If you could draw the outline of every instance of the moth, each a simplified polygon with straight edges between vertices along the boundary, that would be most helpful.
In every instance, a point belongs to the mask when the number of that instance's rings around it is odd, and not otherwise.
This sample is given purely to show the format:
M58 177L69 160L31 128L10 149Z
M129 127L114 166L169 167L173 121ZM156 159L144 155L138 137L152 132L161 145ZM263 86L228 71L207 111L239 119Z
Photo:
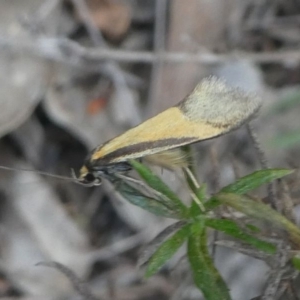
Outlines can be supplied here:
M215 77L210 77L201 81L194 89L194 90L175 106L171 107L137 126L114 138L97 147L89 154L80 170L78 181L83 184L91 186L100 184L103 177L110 179L116 174L129 171L131 167L128 161L131 159L137 159L142 158L190 144L217 137L238 128L252 118L260 108L261 104L261 99L254 94L245 92L239 89L227 86L225 82Z

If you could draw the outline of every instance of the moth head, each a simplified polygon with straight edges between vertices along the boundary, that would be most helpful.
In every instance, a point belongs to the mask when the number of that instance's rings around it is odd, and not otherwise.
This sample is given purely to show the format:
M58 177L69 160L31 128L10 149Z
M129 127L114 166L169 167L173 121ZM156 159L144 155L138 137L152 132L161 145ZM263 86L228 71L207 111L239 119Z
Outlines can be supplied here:
M101 176L101 172L97 171L93 171L89 170L86 166L84 166L80 169L79 174L79 175L77 178L76 175L73 175L73 177L76 176L75 177L79 183L85 186L96 186L101 185L102 181Z

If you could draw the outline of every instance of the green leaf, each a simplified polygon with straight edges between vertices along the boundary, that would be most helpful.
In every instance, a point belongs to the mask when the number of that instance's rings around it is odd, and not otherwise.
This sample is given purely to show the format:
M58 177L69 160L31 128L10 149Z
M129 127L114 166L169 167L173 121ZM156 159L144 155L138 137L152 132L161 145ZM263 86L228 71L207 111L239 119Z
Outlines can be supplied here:
M207 244L207 239L205 226L203 222L197 222L192 225L192 233L188 240L188 255L190 263L193 273L194 280L196 285L202 292L206 300L230 300L231 298L227 286L215 267L211 258L208 251Z
M295 255L292 259L292 263L295 268L300 271L300 257L296 256Z
M132 166L149 186L160 193L166 197L165 201L167 202L167 206L172 207L179 212L182 216L187 214L187 208L172 190L157 176L148 168L144 165L134 160L130 160L130 163Z
M143 194L142 192L123 182L117 189L120 194L128 201L132 204L150 212L158 216L161 216L169 218L180 219L180 217L177 212L172 210L165 205L163 204L165 203L160 202L156 199L149 197Z
M250 217L264 221L269 223L273 226L286 231L289 237L290 241L300 248L300 229L294 224L282 215L268 206L260 202L253 201L253 200L245 196L238 195L234 194L221 193L214 196L224 204L228 205Z
M260 170L239 179L233 183L223 188L222 188L220 192L233 193L237 194L242 195L255 189L261 186L261 185L269 183L276 179L283 177L290 174L294 172L293 170L281 169L269 169L265 170ZM221 204L215 196L213 196L205 203L205 207L206 211L212 210Z
M276 253L276 246L271 243L266 242L252 236L246 233L237 225L234 221L225 219L207 219L205 222L206 225L219 231L221 231L233 237L242 241L250 244L256 248L262 251L272 254Z
M222 204L215 196L212 196L208 201L204 203L205 211L210 211Z
M293 170L283 169L267 169L265 170L260 170L239 179L233 183L223 188L222 188L221 192L228 193L233 193L237 194L242 195L255 189L259 187L264 184L269 183L276 179L283 177L290 174L294 172Z
M190 224L186 225L180 229L160 246L155 252L150 259L147 265L147 268L145 274L146 277L149 277L156 273L166 262L168 260L173 256L182 245L188 237L190 233Z

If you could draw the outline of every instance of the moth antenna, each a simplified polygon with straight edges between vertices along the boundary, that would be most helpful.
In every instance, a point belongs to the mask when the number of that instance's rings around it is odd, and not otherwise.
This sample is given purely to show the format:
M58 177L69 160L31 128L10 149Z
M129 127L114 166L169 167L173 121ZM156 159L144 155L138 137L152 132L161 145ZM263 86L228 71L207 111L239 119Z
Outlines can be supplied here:
M71 176L73 179L78 181L78 177L77 176L74 169L72 167L71 169Z
M77 178L58 175L53 174L45 172L35 170L20 168L15 168L4 166L0 166L0 169L8 171L17 171L28 172L32 172L40 175L54 178L59 179L65 180L67 181L76 182L77 184Z

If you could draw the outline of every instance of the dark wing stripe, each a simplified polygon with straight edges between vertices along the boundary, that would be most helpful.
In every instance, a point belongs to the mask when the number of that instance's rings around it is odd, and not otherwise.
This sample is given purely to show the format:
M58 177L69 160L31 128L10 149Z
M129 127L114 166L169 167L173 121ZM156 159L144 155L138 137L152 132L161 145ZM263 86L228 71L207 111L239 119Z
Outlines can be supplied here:
M113 161L113 160L120 157L124 157L126 161L126 156L129 155L136 153L141 153L141 158L143 155L142 153L148 149L152 149L169 146L173 146L169 148L174 148L181 145L191 143L195 141L195 137L186 137L182 138L172 138L161 140L145 142L140 143L127 146L116 150L96 160L90 162L93 164L102 165L106 165L114 162Z

